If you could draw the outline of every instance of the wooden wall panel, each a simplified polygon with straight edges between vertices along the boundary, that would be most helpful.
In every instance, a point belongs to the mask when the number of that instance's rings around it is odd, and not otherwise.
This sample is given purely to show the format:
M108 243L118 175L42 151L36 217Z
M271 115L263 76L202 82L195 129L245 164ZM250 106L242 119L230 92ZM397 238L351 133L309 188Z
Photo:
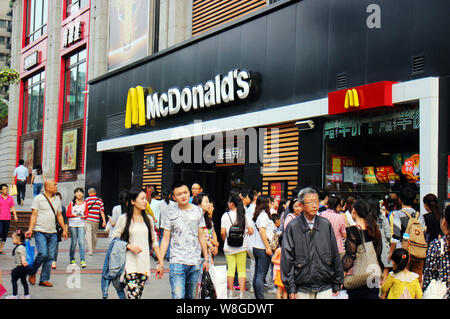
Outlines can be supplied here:
M264 139L263 177L262 190L263 195L269 195L269 182L273 181L280 182L286 182L287 186L287 196L292 196L292 190L297 186L298 176L298 156L299 150L298 143L299 139L298 130L293 123L291 123L266 128Z
M163 151L163 143L157 143L155 144L149 144L144 147L144 152L143 175L143 187L150 186L155 186L160 195L162 191L162 173ZM156 169L150 170L146 169L145 162L145 155L149 154L156 154L156 162L157 166Z
M255 11L266 6L266 0L196 0L193 2L192 29L192 35L195 36L220 25L226 23Z

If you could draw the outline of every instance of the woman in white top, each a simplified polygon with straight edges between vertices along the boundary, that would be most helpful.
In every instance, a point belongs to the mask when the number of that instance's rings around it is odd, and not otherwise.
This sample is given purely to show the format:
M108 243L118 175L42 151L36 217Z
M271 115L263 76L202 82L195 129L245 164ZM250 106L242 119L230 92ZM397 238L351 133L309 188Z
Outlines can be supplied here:
M257 200L253 219L256 229L255 234L255 239L253 247L253 253L255 257L255 274L253 280L253 286L256 299L264 299L264 280L270 267L272 251L270 247L267 234L273 234L274 227L275 227L273 222L269 217L270 211L269 200L269 196L260 196Z
M33 186L33 197L34 197L40 194L43 186L43 184L45 181L45 177L42 170L42 166L40 165L36 165L36 167L32 172L32 176L31 183Z
M85 223L86 203L84 200L84 190L81 188L76 188L74 191L74 198L69 204L67 208L66 215L68 219L68 223L69 229L71 235L70 256L70 264L76 264L75 256L75 252L77 243L78 243L80 254L80 263L82 268L86 268L84 240L85 236Z
M109 231L109 234L108 239L110 243L112 241L113 237L114 228L120 215L125 214L127 210L127 209L128 190L123 190L119 193L118 200L118 204L112 208L112 216L107 216L108 220L107 227L106 225L105 231Z
M162 278L163 272L163 261L160 255L159 245L158 244L153 220L148 218L145 212L147 202L146 193L138 190L130 190L128 197L128 205L126 214L120 215L113 233L113 237L128 242L126 255L125 272L125 282L127 290L127 295L129 299L140 299L142 295L145 283L149 277L150 271L150 247L151 245L156 253L158 264L156 268L156 279Z
M245 214L245 210L241 199L237 193L228 199L228 205L229 211L223 214L221 220L221 236L224 241L224 252L228 266L227 277L227 281L230 293L229 299L234 298L234 280L236 269L238 273L238 280L240 288L240 299L243 299L245 288L246 278L247 236L245 236L246 229L250 235L253 234L252 224L250 218ZM242 245L238 246L229 242L229 234L231 226L238 226L242 231L243 238Z

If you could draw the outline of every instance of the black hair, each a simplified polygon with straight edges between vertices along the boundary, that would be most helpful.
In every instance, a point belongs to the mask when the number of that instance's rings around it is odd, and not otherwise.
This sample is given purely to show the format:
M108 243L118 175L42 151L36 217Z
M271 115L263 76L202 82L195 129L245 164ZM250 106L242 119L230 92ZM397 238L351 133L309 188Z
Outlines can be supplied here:
M244 198L248 196L249 196L248 192L245 190L240 190L240 195Z
M373 198L371 198L367 200L367 202L369 206L369 210L373 217L374 217L376 221L381 213L380 208L379 201Z
M270 216L271 220L275 223L276 221L281 219L281 216L277 213L275 214L273 214Z
M397 264L397 268L393 269L394 273L396 273L400 272L406 268L408 264L409 260L409 254L407 250L402 248L398 248L394 250L392 254L391 259L393 261Z
M232 202L236 207L236 225L243 229L245 228L246 221L245 220L245 209L242 201L240 197L241 196L235 194L235 195L229 197L229 198L228 202Z
M296 186L298 187L296 187L291 191L292 193L292 199L296 199L298 195L298 194L301 190L303 188Z
M164 190L162 193L163 200L167 203L165 204L169 204L171 193L169 190Z
M18 163L20 164L18 165L23 165L24 164L24 160L22 159L20 159Z
M84 195L84 191L83 188L76 188L74 191L74 196L72 202L74 206L76 203L76 198L75 194L79 191L83 193Z
M0 186L0 190L4 188L2 187L7 187L8 189L8 185L6 184L1 184Z
M401 201L404 205L412 206L416 197L416 191L410 186L406 186L402 188L399 193L399 197Z
M172 184L172 194L173 192L176 188L179 188L185 186L188 188L188 189L190 193L190 187L187 185L188 184L182 181L177 181Z
M259 216L262 212L266 212L268 216L270 216L269 199L269 197L264 195L260 196L259 196L256 201L256 206L254 211L253 220L255 223L258 218Z
M62 198L62 194L60 192L56 192L55 195L55 196L59 196L61 200Z
M436 196L436 195L430 193L426 195L425 195L423 199L423 203L427 205L431 211L436 221L439 221L442 215L439 206L438 199Z
M296 198L295 198L291 200L289 204L289 211L290 213L294 213L294 206L297 201L298 203L298 199Z
M353 205L356 199L354 196L350 195L346 198L345 203L345 205L347 209L351 214L353 206Z
M17 229L15 232L15 233L19 238L22 244L23 243L24 243L26 238L25 236L25 232L20 229Z
M42 175L42 166L39 164L37 164L35 170L36 168L37 174L38 175Z
M317 192L319 196L319 200L321 201L325 200L325 198L329 195L328 191L322 188L318 188L320 189L317 189Z
M126 212L127 212L127 207L128 195L129 191L125 189L123 190L121 190L118 195L118 200L117 204L121 206L121 210L122 214Z
M200 193L194 197L192 201L192 204L199 206L202 202L204 197L210 198L208 194L204 193ZM209 217L208 212L202 212L204 213L204 217L205 223L207 229L211 229L213 226L212 221L213 220Z
M129 234L130 228L130 227L133 215L134 207L131 202L136 200L140 193L146 193L141 190L140 190L133 189L128 192L127 204L126 217L126 224L123 232L121 238L121 240L128 242L129 242L130 232ZM148 231L148 235L149 247L152 247L151 226L150 221L145 211L146 210L141 210L141 212L144 222L147 227Z
M285 199L281 199L279 203L278 209L277 212L281 217L281 214L286 210L283 208L283 204L284 206L287 202L287 200Z
M341 198L339 197L335 194L331 194L329 197L328 202L328 209L330 209L337 213L339 213L337 210L337 208L340 204L341 206Z
M355 201L353 205L353 209L356 211L357 215L365 220L366 225L369 236L373 238L378 242L381 238L381 234L377 223L376 222L375 218L373 216L370 212L370 208L368 204L365 200L359 199Z

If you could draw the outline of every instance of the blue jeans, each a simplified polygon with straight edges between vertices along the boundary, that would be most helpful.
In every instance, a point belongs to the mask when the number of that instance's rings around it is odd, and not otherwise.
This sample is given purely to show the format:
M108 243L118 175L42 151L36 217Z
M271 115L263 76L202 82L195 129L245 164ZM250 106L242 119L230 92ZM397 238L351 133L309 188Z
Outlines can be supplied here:
M40 194L43 186L43 183L33 183L33 197L34 197Z
M75 260L75 253L77 242L78 242L79 249L80 255L80 261L85 261L85 247L84 243L85 237L85 227L69 227L70 232L71 236L70 255L70 261Z
M191 266L182 264L170 264L170 269L169 276L171 288L172 295L172 299L195 299L196 286L197 286L200 274L200 265L195 265Z
M55 258L56 253L56 249L58 242L56 233L52 234L49 233L35 232L35 240L37 252L37 255L34 262L33 268L30 272L31 275L34 275L42 264L42 270L40 278L40 282L49 281L52 263Z
M253 248L253 252L255 259L255 272L253 280L253 286L256 299L264 299L264 280L268 272L271 261L271 256L267 256L265 249Z

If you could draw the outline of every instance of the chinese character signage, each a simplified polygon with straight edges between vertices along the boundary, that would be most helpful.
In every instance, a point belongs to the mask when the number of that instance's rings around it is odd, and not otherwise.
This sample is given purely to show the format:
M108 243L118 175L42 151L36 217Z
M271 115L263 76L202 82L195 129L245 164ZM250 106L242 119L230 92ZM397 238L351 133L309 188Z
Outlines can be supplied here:
M63 47L66 48L70 46L72 44L82 39L82 21L78 20L66 26L63 32L63 37L62 41L63 43Z
M269 185L269 196L273 197L275 201L280 202L282 198L284 198L286 187L286 186L285 182L270 182Z
M420 160L420 156L419 154L415 154L410 157L406 159L402 168L402 172L410 182L415 182L420 180L420 172L419 168Z
M365 117L355 116L351 118L347 117L326 122L324 126L324 140L348 139L353 137L383 135L402 132L418 130L420 126L419 115L419 111L418 107L413 109L404 109L386 114L378 115L370 117Z

